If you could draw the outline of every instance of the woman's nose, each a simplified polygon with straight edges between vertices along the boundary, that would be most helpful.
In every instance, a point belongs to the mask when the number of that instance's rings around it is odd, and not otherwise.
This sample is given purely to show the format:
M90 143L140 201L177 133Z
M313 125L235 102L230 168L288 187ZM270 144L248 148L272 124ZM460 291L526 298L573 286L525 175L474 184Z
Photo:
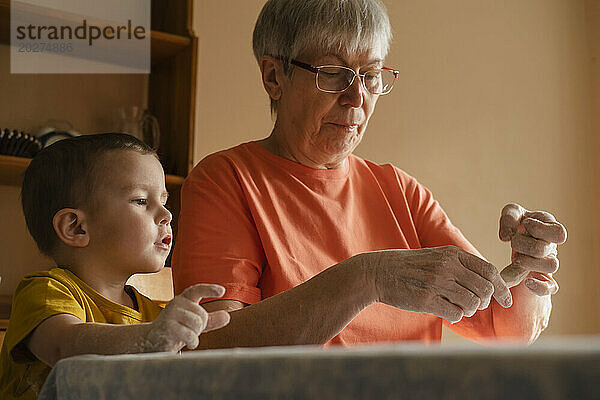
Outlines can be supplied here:
M349 105L354 108L359 108L362 106L364 99L363 92L364 88L361 79L361 77L357 75L354 80L352 84L342 93L340 97L340 101L342 105Z

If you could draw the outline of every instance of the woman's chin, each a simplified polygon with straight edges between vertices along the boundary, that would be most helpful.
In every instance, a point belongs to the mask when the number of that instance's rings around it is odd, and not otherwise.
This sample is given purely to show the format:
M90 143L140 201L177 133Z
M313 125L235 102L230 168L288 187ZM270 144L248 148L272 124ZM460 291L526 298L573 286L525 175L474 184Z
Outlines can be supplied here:
M344 157L352 153L357 146L360 142L360 136L357 131L353 134L343 135L329 135L326 141L323 145L323 148L327 154L330 154L331 156Z

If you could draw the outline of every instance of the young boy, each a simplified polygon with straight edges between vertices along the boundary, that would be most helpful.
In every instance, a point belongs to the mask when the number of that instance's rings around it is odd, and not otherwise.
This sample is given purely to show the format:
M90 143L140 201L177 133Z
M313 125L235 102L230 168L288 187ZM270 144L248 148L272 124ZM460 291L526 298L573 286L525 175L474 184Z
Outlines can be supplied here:
M22 205L28 229L41 251L52 258L59 267L25 276L15 292L10 322L0 355L0 399L35 399L52 366L62 358L82 354L112 354L163 351L178 351L186 346L191 349L198 347L200 333L220 328L230 322L227 312L207 313L198 303L202 297L221 297L225 291L222 286L201 284L190 287L174 299L163 309L125 283L134 273L152 273L162 269L172 244L171 213L164 207L167 200L164 172L155 152L142 142L131 136L123 134L100 134L76 137L58 142L43 150L34 158L25 173L22 189Z

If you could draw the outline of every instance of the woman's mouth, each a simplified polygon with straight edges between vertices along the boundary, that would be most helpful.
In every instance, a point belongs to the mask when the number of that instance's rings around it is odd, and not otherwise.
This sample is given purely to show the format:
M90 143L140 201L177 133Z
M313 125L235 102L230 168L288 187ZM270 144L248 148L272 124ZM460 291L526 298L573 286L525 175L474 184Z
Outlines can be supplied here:
M330 122L329 124L333 126L334 128L339 129L350 132L356 131L357 130L359 125L358 124L346 123L342 123Z

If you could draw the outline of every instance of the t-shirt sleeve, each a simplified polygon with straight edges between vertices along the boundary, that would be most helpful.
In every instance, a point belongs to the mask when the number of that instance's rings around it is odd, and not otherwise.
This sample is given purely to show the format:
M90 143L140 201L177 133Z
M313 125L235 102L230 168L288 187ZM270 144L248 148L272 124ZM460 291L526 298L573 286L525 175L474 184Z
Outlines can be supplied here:
M453 245L479 257L483 257L475 247L467 240L459 229L453 225L449 218L440 205L434 198L431 192L414 178L398 169L398 176L404 188L405 194L421 244L423 248ZM472 339L495 336L492 313L492 309L497 306L492 298L492 303L487 309L478 311L471 317L464 317L459 323L451 324L443 319L443 323L459 335Z
M449 218L433 195L431 191L421 184L414 178L397 169L397 173L404 190L406 199L421 245L423 248L453 245L461 248L471 253L481 257L480 253L475 248L464 236L458 228L454 226Z
M23 280L15 292L8 331L5 340L7 344L7 350L15 362L27 362L36 359L22 343L22 342L40 323L52 316L60 314L71 314L85 322L86 318L85 311L68 287L59 281L48 277L31 277Z
M245 194L239 182L240 177L231 161L218 154L206 158L197 165L184 183L181 193L181 208L172 265L175 293L179 294L188 286L198 283L216 283L225 287L226 292L222 299L236 300L246 304L253 304L261 300L261 291L258 286L265 258L264 253L256 227L248 207ZM207 302L212 299L202 299Z

